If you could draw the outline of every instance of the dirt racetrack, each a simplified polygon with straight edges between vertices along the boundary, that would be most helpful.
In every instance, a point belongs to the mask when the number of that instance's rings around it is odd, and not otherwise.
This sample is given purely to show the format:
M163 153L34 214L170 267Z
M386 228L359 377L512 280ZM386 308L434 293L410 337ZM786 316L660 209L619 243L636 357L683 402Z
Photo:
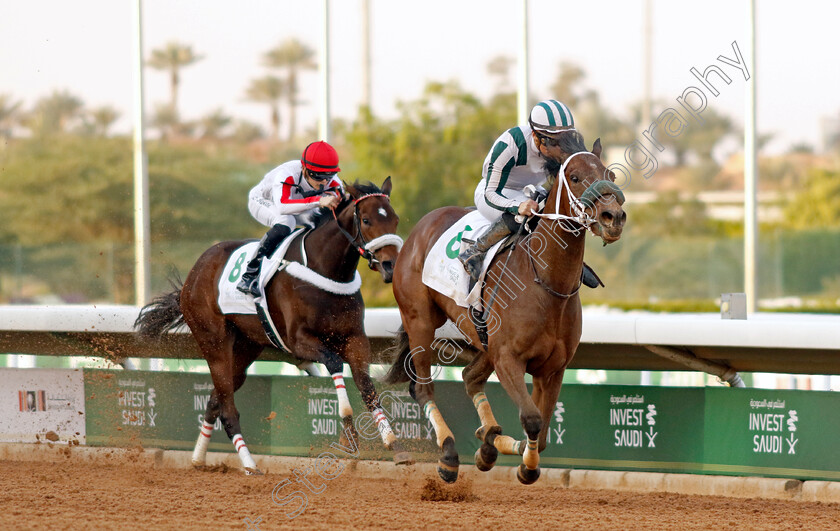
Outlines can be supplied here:
M272 489L289 476L281 473L247 478L238 470L220 466L211 471L146 468L121 464L82 463L70 457L59 463L0 461L0 529L224 529L266 530L286 528L303 529L488 529L492 528L579 529L840 529L840 504L658 493L650 494L546 486L471 482L469 471L452 487L442 485L437 479L422 474L402 480L361 478L346 473L327 483L320 494L308 493L308 507L292 521L284 514L293 510L295 503L282 507L272 503ZM295 490L286 486L284 494Z

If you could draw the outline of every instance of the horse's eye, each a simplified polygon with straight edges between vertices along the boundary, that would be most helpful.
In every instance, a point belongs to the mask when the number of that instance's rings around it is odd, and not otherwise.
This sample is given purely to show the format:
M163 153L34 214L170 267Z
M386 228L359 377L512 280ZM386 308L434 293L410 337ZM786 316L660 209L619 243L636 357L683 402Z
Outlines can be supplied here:
M577 183L579 182L579 180L578 176L574 175L572 175L571 178L572 182Z
M362 221L365 225L370 225L370 223L368 218L363 218Z

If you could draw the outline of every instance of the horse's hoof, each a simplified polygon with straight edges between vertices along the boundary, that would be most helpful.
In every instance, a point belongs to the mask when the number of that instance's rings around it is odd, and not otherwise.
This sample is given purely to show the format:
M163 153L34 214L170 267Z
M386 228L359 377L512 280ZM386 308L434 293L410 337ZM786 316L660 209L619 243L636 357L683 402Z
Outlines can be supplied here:
M201 461L194 461L196 460L191 461L192 468L199 470L203 470L205 467L205 462Z
M245 475L250 476L261 476L265 474L260 470L256 468L246 467L245 470Z
M487 441L487 436L491 434L494 435L498 435L502 433L502 429L501 426L495 425L493 426L481 426L476 430L475 435L477 439L483 442L487 442L492 444L492 441Z
M411 465L415 463L415 461L410 453L402 451L403 452L398 452L394 455L393 459L396 465Z
M498 450L493 446L485 443L475 452L475 462L476 466L480 471L485 472L491 470L494 466L498 457Z
M443 481L450 484L455 482L458 477L458 467L457 465L453 467L449 465L447 465L441 461L439 461L438 466L438 471L439 475Z
M517 471L517 479L523 484L528 485L532 484L538 480L540 476L540 467L532 470L527 468L524 464L520 464L520 465Z

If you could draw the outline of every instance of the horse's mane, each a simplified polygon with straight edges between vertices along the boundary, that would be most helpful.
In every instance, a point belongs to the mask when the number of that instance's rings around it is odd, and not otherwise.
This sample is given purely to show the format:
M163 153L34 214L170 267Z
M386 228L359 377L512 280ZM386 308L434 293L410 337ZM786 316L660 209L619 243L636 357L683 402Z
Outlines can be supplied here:
M332 220L332 211L328 208L319 208L317 212L310 218L313 228L317 228L326 223ZM357 179L351 186L363 195L382 193L381 189L376 185L371 182L359 182ZM336 214L340 213L344 208L352 203L355 200L351 198L349 199L343 199L336 208Z
M573 130L562 133L557 139L560 143L559 146L563 152L569 155L583 151L588 152L582 135L577 130ZM548 176L545 185L546 190L550 191L553 187L556 181L557 176L562 165L561 163L548 158L544 164L544 168Z

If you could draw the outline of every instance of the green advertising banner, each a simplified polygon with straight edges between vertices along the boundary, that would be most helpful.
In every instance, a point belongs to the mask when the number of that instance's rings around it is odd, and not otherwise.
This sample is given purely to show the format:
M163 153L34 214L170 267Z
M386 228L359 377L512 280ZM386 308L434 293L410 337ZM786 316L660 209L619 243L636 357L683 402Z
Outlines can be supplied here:
M834 420L840 405L840 393L812 391L785 391L730 388L681 388L605 385L565 385L552 411L546 449L541 455L541 465L552 467L770 476L809 479L840 480L840 462L835 443L840 437L840 423ZM87 444L105 446L138 446L188 450L193 448L213 384L207 374L166 372L84 370ZM316 456L339 445L342 427L335 388L330 378L250 376L235 397L245 439L254 453L282 455ZM383 410L397 436L418 460L436 461L439 453L431 425L404 385L378 386ZM480 443L473 435L480 422L462 382L435 382L436 401L455 438L462 464L471 465ZM353 409L360 458L390 460L393 455L383 447L373 416L367 411L350 377L344 379ZM518 410L498 383L488 383L485 390L495 415L506 435L523 439ZM234 451L218 421L209 448L216 451ZM518 456L499 456L499 465L517 465L522 461Z
M840 453L837 442L840 438L840 420L837 413L840 397L836 392L816 391L786 391L751 389L720 389L710 388L706 390L705 415L707 428L704 443L707 473L743 475L767 475L805 479L819 479L840 480Z
M138 446L188 450L193 448L213 386L209 375L171 372L91 370L85 369L84 373L87 443L94 446ZM235 397L249 448L256 453L270 453L270 427L267 418L270 414L271 378L255 376L248 378ZM212 450L228 450L233 447L218 420L208 448Z

